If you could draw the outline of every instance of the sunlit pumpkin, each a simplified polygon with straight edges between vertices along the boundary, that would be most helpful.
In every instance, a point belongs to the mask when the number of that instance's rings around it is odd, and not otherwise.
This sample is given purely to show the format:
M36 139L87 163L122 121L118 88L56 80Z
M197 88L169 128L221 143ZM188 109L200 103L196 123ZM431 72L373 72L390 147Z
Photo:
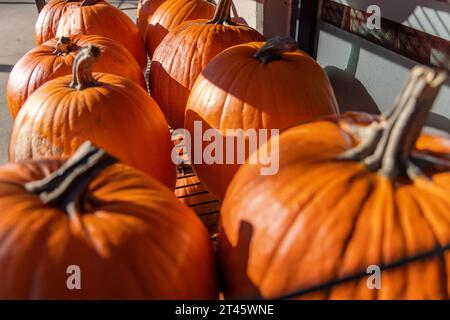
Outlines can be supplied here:
M421 132L439 89L445 79L445 74L420 66L414 69L408 82L390 114L379 116L364 114L345 114L293 127L282 133L279 139L279 173L271 176L260 176L260 165L243 165L234 178L228 190L222 207L219 252L225 294L227 298L245 297L321 299L448 299L450 284L447 276L450 270L450 136L434 132ZM368 271L370 266L379 266L381 273L378 281Z
M146 32L149 21L152 17L155 12L159 7L162 4L168 0L139 0L137 6L137 16L136 25L137 25L140 32L144 39L145 39Z
M209 19L214 16L215 8L214 4L206 0L169 0L161 4L149 20L146 32L146 46L149 57L152 57L156 49L167 34L176 27L186 21L200 19Z
M99 47L102 52L101 58L94 66L93 71L116 74L136 82L145 89L147 89L146 83L140 68L128 50L114 40L102 36L90 35L74 35L76 36L65 37L49 40L25 54L15 65L9 76L6 95L9 108L13 119L28 97L37 89L48 81L72 73L73 62L79 49L89 44L93 44Z
M164 39L156 50L151 64L150 81L151 94L161 107L170 125L176 128L181 128L184 124L184 115L189 93L197 77L205 67L214 57L225 49L238 44L264 40L264 37L255 30L245 25L233 23L230 17L231 0L220 0L214 18L210 20L200 20L188 21L171 31ZM247 84L242 83L244 88Z
M10 163L0 167L0 283L0 299L216 299L218 295L215 262L212 245L206 229L193 211L176 199L171 191L155 179L131 167L121 164L114 164L116 159L86 142L66 163L61 160L45 160Z
M40 12L37 20L35 26L35 30L34 32L36 45L38 46L49 40L55 38L59 22L66 9L75 4L81 2L81 0L49 0L45 5Z
M59 22L56 36L59 37L79 34L90 35L101 35L112 39L118 42L128 49L134 57L143 71L145 71L147 66L147 56L143 40L138 28L128 16L119 9L105 1L101 0L85 0L76 4L66 10Z
M212 128L216 129L221 133L225 145L226 138L232 138L234 134L226 133L226 129L274 129L283 130L302 121L312 120L318 117L338 113L338 108L334 94L327 76L318 64L304 52L298 50L297 43L292 38L276 37L265 43L248 43L229 48L214 58L198 77L192 89L187 105L185 126L194 136L194 123L201 122L203 131ZM222 199L228 185L239 166L236 162L232 164L208 164L204 162L193 165L198 176L208 189ZM224 159L227 155L227 150L224 150ZM250 153L247 148L246 157ZM236 147L233 152L238 152Z
M134 82L119 76L105 73L92 73L92 65L99 59L100 49L91 45L82 49L75 59L74 74L52 80L43 85L30 96L18 114L13 127L9 149L9 161L40 159L54 157L66 157L73 153L84 141L89 140L126 163L151 175L172 189L175 185L175 168L170 156L172 147L168 126L158 106L145 90Z

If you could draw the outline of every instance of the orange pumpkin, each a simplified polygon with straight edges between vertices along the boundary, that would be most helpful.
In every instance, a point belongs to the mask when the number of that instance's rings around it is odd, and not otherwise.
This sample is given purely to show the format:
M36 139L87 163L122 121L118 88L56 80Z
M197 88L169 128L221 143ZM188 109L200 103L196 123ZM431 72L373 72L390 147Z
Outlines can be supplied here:
M37 90L29 97L19 113L14 123L9 149L9 157L11 161L38 159L53 157L65 157L71 155L84 141L89 140L126 163L151 175L173 190L175 183L175 168L170 157L172 145L168 126L161 111L151 97L135 82L113 74L99 73L92 74L92 66L101 54L99 48L91 45L82 49L75 59L73 79L70 75L49 81Z
M203 130L214 128L220 132L225 145L226 139L233 138L231 134L226 134L226 129L276 129L283 130L297 123L338 112L337 102L327 76L318 64L304 52L298 50L295 40L283 37L276 37L265 43L248 43L229 48L214 58L198 77L193 87L187 104L185 126L193 135L195 122L201 123ZM227 187L240 164L207 164L204 162L192 164L199 178L211 192L222 200ZM234 154L238 153L236 140ZM227 158L227 149L222 152Z
M151 18L156 11L166 0L139 0L137 7L137 18L136 23L141 34L144 39L145 39L147 27Z
M79 34L90 35L101 35L112 39L118 42L128 49L137 61L143 72L147 69L147 56L143 40L137 27L129 17L119 9L102 0L86 0L73 6L64 13L59 22L56 36L59 37Z
M86 143L66 162L59 160L27 161L0 166L0 251L0 299L217 299L218 293L214 254L211 241L205 228L194 212L175 198L172 192L155 179L124 164L114 164L115 160L104 151Z
M59 39L52 39L26 53L15 65L9 76L6 95L11 115L15 118L19 110L25 102L28 97L38 88L48 81L72 73L73 62L79 49L89 44L93 44L99 47L102 52L102 58L94 65L93 72L99 72L110 73L122 76L136 82L146 90L147 86L139 65L135 62L133 57L126 48L113 40L105 37L93 35L77 35L69 37L63 37Z
M450 137L421 131L438 91L446 76L425 67L416 67L391 113L381 117L364 114L347 114L297 126L282 133L279 139L279 153L280 165L278 175L260 176L260 165L243 165L229 187L221 211L221 231L219 241L219 254L226 297L298 298L309 299L448 299L450 285L447 275L450 271ZM374 278L370 266L378 266L381 272L377 282ZM372 288L378 284L382 287L376 290Z
M208 19L214 17L215 5L205 0L169 0L161 4L149 20L146 30L146 39L145 43L149 57L152 58L156 49L167 34L176 27L186 21L200 19Z
M38 18L35 25L35 30L34 32L36 45L38 46L49 40L55 38L59 22L62 16L67 9L77 3L81 2L81 0L51 0L41 8ZM39 3L37 3L39 11Z
M264 40L264 37L255 30L245 25L233 23L230 18L230 12L231 0L220 0L213 20L200 20L188 21L176 28L167 35L156 50L151 64L150 81L151 94L161 107L170 125L177 128L184 127L184 115L189 93L197 77L205 67L214 57L225 49L238 44Z

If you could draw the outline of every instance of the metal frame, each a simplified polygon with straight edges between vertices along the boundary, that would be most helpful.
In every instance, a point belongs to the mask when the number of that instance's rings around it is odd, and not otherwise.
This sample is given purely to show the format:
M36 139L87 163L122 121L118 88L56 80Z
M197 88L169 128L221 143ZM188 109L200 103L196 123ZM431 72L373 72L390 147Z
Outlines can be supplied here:
M45 0L35 0L35 2L37 9L38 13L40 13L40 12L44 6L45 6L46 2Z
M450 57L450 41L414 28L406 26L398 22L393 21L381 16L382 25L382 29L373 31L358 25L358 19L365 19L365 12L340 3L332 0L292 0L291 17L291 36L297 40L301 49L316 59L317 55L319 35L319 28L321 21L325 24L334 26L345 32L358 36L368 42L384 48L401 56L422 64L437 68L442 68L450 71L450 63L447 57ZM442 0L441 2L450 4L450 0ZM348 14L349 18L345 18ZM435 57L443 57L438 59ZM333 10L336 10L335 15Z
M317 56L318 32L318 26L323 0L292 0L291 17L291 36L297 40L300 48L314 58L318 57Z

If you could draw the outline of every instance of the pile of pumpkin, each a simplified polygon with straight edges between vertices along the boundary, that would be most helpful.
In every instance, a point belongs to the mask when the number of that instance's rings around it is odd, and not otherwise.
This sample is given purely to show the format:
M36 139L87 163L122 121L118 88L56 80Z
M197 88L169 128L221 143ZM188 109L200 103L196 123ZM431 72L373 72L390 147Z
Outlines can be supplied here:
M139 0L137 25L113 5L101 0L50 0L40 12L35 31L37 45L16 64L9 78L7 99L14 122L9 151L10 162L0 169L0 298L39 299L49 298L180 299L216 299L222 289L226 298L340 298L345 299L448 298L450 294L450 172L450 136L438 131L421 131L446 74L424 67L415 68L389 115L354 113L340 114L325 71L289 38L277 37L268 41L253 28L233 22L230 16L231 0L220 0L217 6L205 0ZM193 211L174 197L175 167L171 160L172 144L168 127L193 129L193 121L201 121L204 129L215 128L224 136L227 129L279 129L279 173L269 176L260 175L261 164L198 164L193 166L202 183L222 201L217 259L207 231ZM366 283L365 271L370 264L383 267L381 290L371 290ZM67 266L78 265L81 271L81 289L68 290ZM144 78L148 55L151 60L149 96Z

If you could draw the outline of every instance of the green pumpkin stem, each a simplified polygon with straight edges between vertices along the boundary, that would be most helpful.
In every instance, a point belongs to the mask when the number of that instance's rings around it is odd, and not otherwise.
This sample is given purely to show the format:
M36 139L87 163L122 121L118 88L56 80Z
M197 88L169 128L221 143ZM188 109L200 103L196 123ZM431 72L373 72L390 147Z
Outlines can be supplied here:
M298 50L298 43L293 39L289 37L277 36L272 38L265 43L263 47L262 47L255 53L254 57L260 60L264 65L273 61L282 59L283 53L288 52L293 52Z
M109 166L117 162L115 158L106 153L103 149L99 149L90 142L84 142L79 148L59 169L44 179L30 182L25 185L25 190L38 196L44 204L58 208L63 211L72 216L86 211L87 202L87 189L91 181L102 171Z
M207 23L214 24L222 24L235 25L235 24L231 19L231 10L232 0L220 0L218 5L217 5L214 17Z
M74 62L73 69L73 79L70 85L73 89L82 90L86 88L96 86L97 83L93 76L92 72L93 66L97 61L101 53L101 51L98 47L93 45L89 45L89 46L82 48L76 57Z
M424 126L441 87L446 79L446 73L423 66L417 66L412 69L409 78L397 99L391 112L376 122L367 127L353 129L353 133L357 133L363 141L357 146L341 154L337 159L362 162L370 171L376 171L392 180L400 174L404 173L412 180L419 176L424 176L420 165L429 164L443 164L438 160L431 157L418 159L413 155L416 142Z

